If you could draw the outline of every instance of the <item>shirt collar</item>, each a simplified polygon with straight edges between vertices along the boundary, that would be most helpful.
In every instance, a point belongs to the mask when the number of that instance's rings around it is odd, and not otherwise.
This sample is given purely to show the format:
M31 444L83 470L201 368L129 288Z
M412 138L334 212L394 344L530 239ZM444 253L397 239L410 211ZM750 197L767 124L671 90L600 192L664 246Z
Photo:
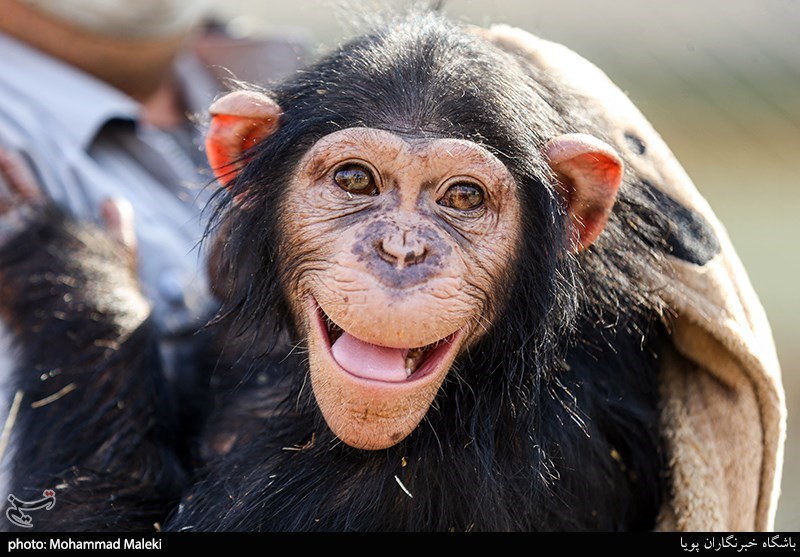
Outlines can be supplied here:
M45 54L0 32L0 88L5 88L25 98L69 134L85 149L89 148L97 134L108 121L113 119L138 120L140 105L133 99L116 89L86 73Z

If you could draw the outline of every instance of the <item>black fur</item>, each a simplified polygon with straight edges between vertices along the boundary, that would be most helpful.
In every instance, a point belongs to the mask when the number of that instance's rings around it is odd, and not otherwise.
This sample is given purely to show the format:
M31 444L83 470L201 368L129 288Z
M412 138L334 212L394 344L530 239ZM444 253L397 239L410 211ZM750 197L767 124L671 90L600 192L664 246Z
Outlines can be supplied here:
M303 355L275 356L281 364L256 362L253 373L269 374L269 369L291 370L292 378L262 388L251 378L210 420L244 432L229 455L209 464L204 477L167 526L175 529L314 530L460 530L651 529L662 496L664 461L657 425L657 353L663 336L661 299L641 285L663 265L655 249L668 225L634 177L627 176L617 211L596 247L576 258L567 255L564 210L551 188L551 172L539 152L548 138L576 130L606 137L574 114L554 84L518 59L431 15L400 22L348 45L271 93L285 112L278 132L251 152L253 159L234 184L232 195L244 195L252 211L221 214L233 228L229 271L238 281L227 314L238 317L238 327L269 338L262 316L278 331L295 329L281 288L310 255L282 242L282 194L301 155L320 137L346 127L367 126L409 135L466 138L487 147L507 165L517 180L523 207L523 239L509 284L490 297L500 305L498 323L474 350L460 359L421 427L400 445L378 452L358 451L336 442L322 421L309 394ZM269 417L242 416L241 406L258 409ZM254 267L241 265L241 257L259 262Z
M111 446L102 446L105 462L92 473L112 475L110 482L90 480L75 497L76 511L66 515L53 512L51 526L88 529L102 524L136 527L161 520L171 507L165 530L483 530L644 530L652 528L666 489L665 458L658 430L658 352L666 337L664 306L657 289L645 287L662 275L670 225L658 206L659 198L628 170L612 217L597 243L576 257L568 253L565 211L551 185L554 177L539 152L548 139L565 132L585 132L612 142L580 105L514 53L504 52L435 15L417 15L357 40L270 92L285 112L278 132L253 150L252 159L234 183L230 198L242 194L249 209L243 212L222 199L217 216L227 234L222 275L231 279L232 294L218 321L227 343L210 383L214 403L190 458L176 443L172 454L163 452L170 432L159 421L170 406L142 393L167 391L155 371L141 369L138 346L120 346L102 378L119 377L119 383L96 383L97 395L85 401L87 416L67 413L68 405L54 405L46 421L67 430L24 452L39 465L17 475L34 491L53 478L72 478L63 465L93 463L108 419L121 425L113 401L125 400L124 424L130 422L131 437L110 436ZM308 254L283 242L283 193L300 157L315 141L334 130L364 125L416 136L467 138L486 147L502 160L517 180L523 211L521 242L510 274L493 295L495 326L470 352L460 357L420 427L400 444L383 451L360 451L338 443L322 420L309 389L303 348L283 290ZM179 506L170 504L184 480L176 462L184 462L194 477ZM141 482L116 483L115 467L130 467ZM111 503L118 489L132 499L121 511ZM77 520L83 495L95 522ZM23 431L46 435L29 417ZM64 452L51 464L47 459L60 440ZM104 330L81 329L104 339ZM94 358L87 346L80 358Z
M11 474L11 493L21 500L36 500L45 488L56 491L56 508L36 513L34 527L44 530L152 530L153 525L180 496L186 474L177 456L179 444L175 409L159 365L158 352L149 322L142 322L142 300L130 268L119 247L105 237L103 231L85 224L77 225L53 209L47 209L31 221L35 223L0 247L0 315L5 323L13 324L19 340L12 351L19 364L11 387L24 395L13 429L14 437ZM3 529L12 526L3 519Z

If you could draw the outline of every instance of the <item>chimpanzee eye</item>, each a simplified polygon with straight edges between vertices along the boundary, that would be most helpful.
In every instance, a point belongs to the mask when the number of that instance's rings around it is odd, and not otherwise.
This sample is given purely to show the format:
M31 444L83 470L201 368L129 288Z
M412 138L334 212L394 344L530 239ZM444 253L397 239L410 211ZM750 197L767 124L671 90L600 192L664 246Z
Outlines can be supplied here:
M338 186L349 193L367 195L376 195L378 192L374 179L370 171L362 166L355 164L349 164L339 168L334 175L334 180Z
M464 211L474 209L482 205L484 200L484 193L482 189L476 185L468 183L459 183L450 186L441 198L436 202L440 205L451 208Z

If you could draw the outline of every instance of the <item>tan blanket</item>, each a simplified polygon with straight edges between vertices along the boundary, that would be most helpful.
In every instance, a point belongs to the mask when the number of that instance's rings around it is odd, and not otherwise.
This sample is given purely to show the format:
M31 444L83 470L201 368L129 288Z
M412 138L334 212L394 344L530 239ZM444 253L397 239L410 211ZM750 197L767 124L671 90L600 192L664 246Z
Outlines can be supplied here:
M569 49L504 25L477 32L504 48L523 54L533 65L551 75L602 121L617 149L625 149L625 133L633 133L647 144L647 155L632 162L638 171L659 189L707 220L719 240L720 248L710 260L694 263L672 257L675 271L666 296L676 315L672 329L674 350L666 355L662 377L663 410L662 421L668 447L672 489L659 518L658 529L688 531L751 531L772 529L779 491L786 418L784 394L771 330L761 305L724 228L659 135L628 98L602 71Z

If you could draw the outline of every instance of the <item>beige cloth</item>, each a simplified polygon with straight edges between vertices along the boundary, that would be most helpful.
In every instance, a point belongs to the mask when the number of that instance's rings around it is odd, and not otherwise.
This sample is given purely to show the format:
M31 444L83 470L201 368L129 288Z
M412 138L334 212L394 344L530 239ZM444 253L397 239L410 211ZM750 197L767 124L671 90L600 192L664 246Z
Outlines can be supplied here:
M660 136L628 98L602 71L566 47L534 37L522 30L500 25L477 32L505 49L520 53L578 98L599 118L618 149L625 149L625 132L633 132L647 144L647 155L631 162L639 173L677 201L706 218L721 243L721 251L703 266L673 258L675 274L666 297L676 315L672 328L673 348L665 357L662 378L662 423L668 448L672 486L656 526L661 530L698 531L753 531L772 530L779 492L786 418L784 394L771 330L761 305L723 227Z

